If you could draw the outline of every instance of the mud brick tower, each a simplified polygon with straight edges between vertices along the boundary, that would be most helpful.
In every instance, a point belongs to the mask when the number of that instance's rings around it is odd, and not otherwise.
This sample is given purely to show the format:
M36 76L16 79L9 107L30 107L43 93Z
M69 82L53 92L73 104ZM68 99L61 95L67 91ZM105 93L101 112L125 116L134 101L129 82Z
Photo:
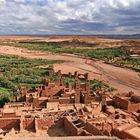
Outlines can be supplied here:
M105 112L106 110L107 103L106 102L106 96L104 92L101 97L102 107L102 111Z
M54 70L50 70L49 72L49 76L52 77L53 77L55 73Z
M58 85L61 86L63 85L63 80L61 72L61 70L59 70L58 73Z
M90 82L88 73L86 73L85 76L86 82L85 86L86 96L89 97L90 93Z
M36 107L38 107L38 101L39 103L38 98L39 97L34 97L33 100L33 105L34 109Z
M76 76L75 81L75 103L80 103L80 84L78 78Z

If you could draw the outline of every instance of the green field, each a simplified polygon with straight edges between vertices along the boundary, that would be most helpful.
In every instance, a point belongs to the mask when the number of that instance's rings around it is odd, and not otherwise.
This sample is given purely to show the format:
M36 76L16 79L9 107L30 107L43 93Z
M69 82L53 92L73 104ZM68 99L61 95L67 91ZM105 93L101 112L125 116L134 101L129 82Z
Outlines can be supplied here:
M52 43L46 42L26 42L10 43L6 44L9 45L24 48L26 48L30 50L34 50L47 51L58 53L67 53L76 54L84 56L87 56L91 58L98 59L105 61L107 63L108 63L121 67L125 67L136 70L136 71L140 71L140 58L131 58L130 55L133 52L129 52L126 48L126 47L112 48L94 48L98 46L98 44L96 43L90 44L83 42L83 44L75 41L73 41L69 43L64 41L65 42L50 42Z
M50 61L38 59L34 59L32 60L19 57L13 56L6 56L0 55L0 96L1 100L0 103L2 103L2 100L9 97L17 94L17 89L22 86L31 87L40 85L44 74L47 74L48 70L44 69L36 68L36 66L45 65L52 65L55 63L60 63L64 61Z

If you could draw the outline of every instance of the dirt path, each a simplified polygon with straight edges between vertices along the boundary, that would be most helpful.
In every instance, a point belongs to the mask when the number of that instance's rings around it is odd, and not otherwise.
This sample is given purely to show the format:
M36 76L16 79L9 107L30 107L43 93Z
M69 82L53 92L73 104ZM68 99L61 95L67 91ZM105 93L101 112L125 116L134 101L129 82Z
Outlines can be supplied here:
M29 58L31 59L36 58L40 58L50 60L63 60L67 61L61 64L56 64L54 65L55 71L61 69L63 73L68 73L69 71L73 73L75 72L73 71L78 71L82 73L87 72L89 73L91 79L96 78L96 79L106 81L104 82L108 83L115 88L118 89L119 92L126 92L133 91L137 94L139 94L140 92L140 78L137 72L125 68L121 68L106 64L100 61L94 61L82 58L80 58L74 55L66 54L55 54L37 51L30 51L30 50L13 47L5 46L1 46L0 49L0 53L2 54L17 55L23 57Z

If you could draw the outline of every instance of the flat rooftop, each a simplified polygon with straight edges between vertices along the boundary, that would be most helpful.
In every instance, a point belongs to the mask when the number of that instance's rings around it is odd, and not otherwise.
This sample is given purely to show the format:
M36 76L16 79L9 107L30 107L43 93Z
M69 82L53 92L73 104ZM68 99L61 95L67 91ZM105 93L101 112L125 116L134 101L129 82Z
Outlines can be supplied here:
M140 127L134 127L134 128L124 131L127 132L132 135L138 138L139 140L140 138Z

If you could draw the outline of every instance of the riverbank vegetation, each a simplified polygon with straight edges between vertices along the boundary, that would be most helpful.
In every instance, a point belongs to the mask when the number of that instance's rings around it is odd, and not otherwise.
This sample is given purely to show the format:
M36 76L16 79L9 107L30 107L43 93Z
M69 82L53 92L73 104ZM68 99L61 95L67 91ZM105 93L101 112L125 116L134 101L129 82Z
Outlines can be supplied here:
M49 52L60 53L68 53L80 55L88 57L95 59L102 60L106 62L107 63L112 64L116 66L122 67L126 67L140 72L140 58L133 58L132 59L131 54L135 53L139 55L140 52L130 52L126 46L115 47L111 48L99 48L100 44L101 43L91 43L81 42L75 39L71 41L49 42L27 41L21 41L14 43L7 43L7 45L9 45L17 47L26 48L30 50L51 51Z

